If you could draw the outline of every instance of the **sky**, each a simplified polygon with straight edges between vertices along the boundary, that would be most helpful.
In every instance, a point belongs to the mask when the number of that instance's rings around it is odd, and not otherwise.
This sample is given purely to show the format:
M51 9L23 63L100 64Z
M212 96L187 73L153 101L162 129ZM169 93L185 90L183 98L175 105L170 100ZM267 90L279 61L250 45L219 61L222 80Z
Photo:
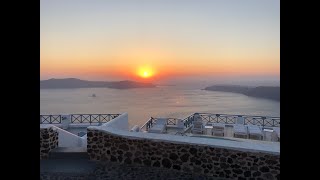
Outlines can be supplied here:
M90 80L114 80L118 79L139 80L158 80L193 77L242 77L263 78L270 77L280 79L280 0L274 0L53 0L40 0L40 79L73 77Z

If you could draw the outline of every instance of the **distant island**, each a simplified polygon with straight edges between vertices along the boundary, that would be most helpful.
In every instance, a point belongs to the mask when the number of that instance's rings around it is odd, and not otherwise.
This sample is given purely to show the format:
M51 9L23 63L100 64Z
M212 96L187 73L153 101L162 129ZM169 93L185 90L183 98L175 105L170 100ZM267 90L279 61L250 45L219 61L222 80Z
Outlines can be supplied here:
M106 81L92 81L82 80L74 78L66 78L64 79L58 79L40 80L40 89L50 89L71 88L109 88L120 89L141 88L152 88L156 87L154 84L150 83L146 83L131 81L114 81L110 82Z
M213 86L207 87L203 90L216 91L231 92L236 93L240 93L248 96L262 98L269 99L273 100L280 101L280 87L265 86L251 87L242 86L230 85L215 85Z

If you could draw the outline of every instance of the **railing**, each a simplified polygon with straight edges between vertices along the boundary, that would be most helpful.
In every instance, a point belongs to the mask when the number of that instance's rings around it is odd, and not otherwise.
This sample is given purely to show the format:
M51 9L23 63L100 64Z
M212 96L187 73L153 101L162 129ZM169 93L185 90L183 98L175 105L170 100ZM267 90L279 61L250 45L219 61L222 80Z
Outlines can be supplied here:
M157 119L158 118L155 118L151 117L140 129L140 130L145 131L147 131L156 123ZM167 120L166 125L178 125L178 121L182 119L176 118L166 118ZM184 119L183 121L185 121Z
M60 124L61 122L61 115L40 115L40 124Z
M108 122L113 119L119 116L121 114L71 114L71 123L88 123L92 124L93 123L104 123Z
M258 125L272 127L280 127L280 117L259 116L239 115L218 114L204 113L195 113L183 119L183 120L185 128L187 128L191 126L194 120L194 115L197 114L201 117L202 121L206 122L207 123L217 123L232 124L236 124L237 118L239 117L243 117L245 125L249 124ZM148 131L156 122L157 118L152 117L139 129L143 131ZM178 118L167 118L167 125L177 125Z
M197 113L201 117L202 121L204 121L208 123L217 123L232 124L236 124L237 118L239 117L243 117L245 125L250 124L263 126L274 127L280 127L280 117L261 116L241 115L237 115L219 114L201 113ZM192 124L193 118L196 113L195 114L194 114L190 116L185 119L185 124L186 124L190 126L191 122Z
M177 125L179 120L181 119L175 118L167 118L167 125Z
M71 118L71 123L91 123L89 124L95 123L99 123L99 124L108 122L113 119L119 116L121 114L70 114ZM62 115L40 115L40 124L58 124L62 123Z
M187 128L191 126L193 121L194 120L193 115L191 115L189 116L182 121L184 121L184 125L186 129Z
M153 125L156 121L156 118L151 117L140 129L140 131L148 131Z

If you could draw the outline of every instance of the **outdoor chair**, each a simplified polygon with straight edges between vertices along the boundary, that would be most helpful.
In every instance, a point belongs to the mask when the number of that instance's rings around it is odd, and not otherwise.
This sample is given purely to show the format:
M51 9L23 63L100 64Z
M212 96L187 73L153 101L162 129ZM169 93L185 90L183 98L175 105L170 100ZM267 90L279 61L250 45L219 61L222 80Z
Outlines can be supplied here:
M236 124L233 127L234 133L234 137L241 138L248 138L248 133L247 128L244 124L244 117L240 116L238 116L236 120Z
M194 121L193 124L191 131L191 133L199 133L203 134L204 130L203 123L202 121Z
M217 136L224 136L225 126L225 124L221 123L213 123L212 126L213 126L212 129L212 135Z
M151 133L165 133L166 130L167 118L157 118L155 124L150 128L148 132Z
M249 136L249 139L262 140L263 140L263 135L261 127L257 126L259 125L254 125L250 124L248 126L247 124Z

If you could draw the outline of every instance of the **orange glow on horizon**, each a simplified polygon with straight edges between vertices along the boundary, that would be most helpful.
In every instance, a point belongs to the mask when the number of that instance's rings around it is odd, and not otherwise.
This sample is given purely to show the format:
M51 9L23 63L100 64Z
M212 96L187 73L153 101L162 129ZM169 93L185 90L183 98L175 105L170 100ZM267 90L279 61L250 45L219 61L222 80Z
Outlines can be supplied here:
M139 1L136 5L132 5L131 1L85 3L62 1L42 1L40 9L41 22L40 27L40 78L69 77L80 77L85 79L128 80L147 82L158 82L168 79L203 77L248 76L253 77L280 76L280 4L270 1L258 3L250 1L240 5L234 5L227 2L211 2L196 3L196 1L180 4L175 3L171 5L166 2L153 2Z
M139 67L136 74L140 77L145 78L145 79L153 77L155 74L155 72L153 68L145 66L141 67Z
M125 64L127 65L119 64L110 66L106 65L86 63L74 65L74 64L62 65L53 63L49 65L51 66L41 64L41 74L47 77L87 77L92 77L93 80L95 76L96 77L100 77L107 80L110 78L116 78L120 80L131 80L147 82L155 82L159 80L162 80L187 76L210 76L217 76L232 75L236 76L247 75L275 75L279 74L279 67L275 68L272 66L266 64L263 68L256 64L251 63L251 66L234 64L220 64L216 63L216 66L213 68L200 63L196 64L191 63L189 64L159 64L154 63L151 65L147 65Z
M235 76L276 75L280 75L280 66L275 67L272 63L249 60L241 60L243 61L233 63L233 61L228 59L224 60L217 59L213 60L206 60L207 63L201 61L197 62L191 60L187 60L182 63L182 60L171 59L164 61L159 60L155 61L156 57L141 58L143 56L136 58L140 60L114 58L105 60L101 59L94 59L97 63L84 59L82 60L77 60L73 58L69 59L64 59L63 63L52 58L49 62L40 64L40 70L41 76L50 77L82 77L95 79L95 77L101 77L100 79L107 79L131 80L149 82L154 82L167 79L184 77L187 76ZM109 64L110 62L114 62L114 64Z

